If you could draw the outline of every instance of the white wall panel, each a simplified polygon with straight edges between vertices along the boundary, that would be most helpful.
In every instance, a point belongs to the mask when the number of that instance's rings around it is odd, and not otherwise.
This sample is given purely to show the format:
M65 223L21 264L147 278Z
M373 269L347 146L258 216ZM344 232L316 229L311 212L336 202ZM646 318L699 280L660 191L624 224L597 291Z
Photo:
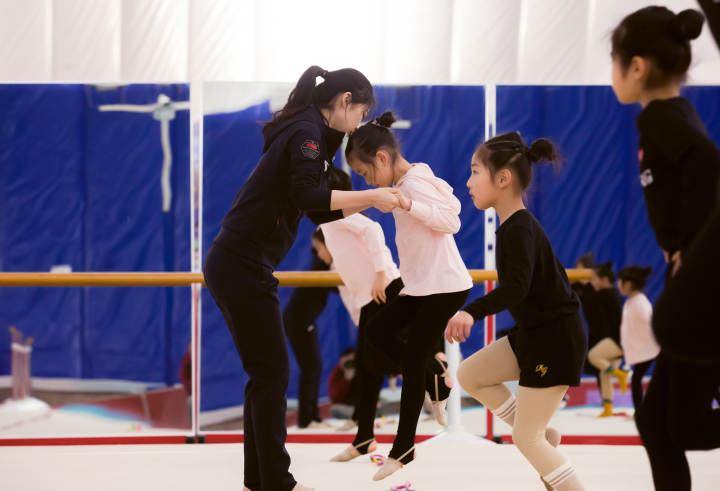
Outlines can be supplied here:
M190 0L189 72L191 78L203 80L253 80L255 72L256 46L256 10L254 1L220 0Z
M182 81L188 79L188 0L122 0L121 76L124 81Z
M0 0L0 80L7 81L47 81L52 79L52 52L51 48L52 36L52 0Z
M451 52L452 2L431 0L394 0L382 3L384 12L381 11L384 27L382 47L384 52L384 73L381 81L388 83L447 83L450 79Z
M452 25L451 82L467 84L500 83L515 83L517 79L517 66L519 23L521 11L521 0L455 0Z
M266 0L257 2L256 80L296 80L307 67L316 64L328 70L349 67L360 69L374 84L381 80L383 55L398 48L382 44L381 0L368 0L361 3L349 0L309 0L305 1L283 0Z
M85 0L54 0L53 13L53 79L58 80L66 80L81 81L85 80L112 81L120 79L120 18L121 9L120 0L89 1Z
M553 83L557 84L585 82L583 69L586 43L589 0L524 0L521 17L518 64L518 81L524 83Z
M692 0L447 0L302 0L0 0L0 81L119 81L158 82L190 80L296 81L301 72L314 63L330 70L350 66L361 69L374 83L547 83L551 84L580 83L606 84L610 82L609 35L622 17L646 5L663 4L676 11L699 6ZM694 59L689 75L690 84L720 84L720 53L706 27L698 40L692 43Z

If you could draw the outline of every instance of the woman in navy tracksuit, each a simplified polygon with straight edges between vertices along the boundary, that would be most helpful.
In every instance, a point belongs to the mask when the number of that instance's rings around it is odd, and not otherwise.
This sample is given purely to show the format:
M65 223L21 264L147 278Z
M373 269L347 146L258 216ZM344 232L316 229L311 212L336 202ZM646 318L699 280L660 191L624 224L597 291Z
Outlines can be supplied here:
M289 472L290 459L284 447L286 436L286 392L289 375L289 361L274 270L293 244L301 216L305 214L316 223L328 222L372 206L388 212L398 204L394 191L383 189L360 191L329 191L327 184L327 173L345 134L357 128L374 102L373 88L365 76L353 68L328 72L313 65L302 75L285 105L264 128L264 155L237 195L205 260L204 274L207 286L226 321L249 379L245 391L244 420L245 486L252 491L282 491L311 489L298 484ZM318 76L325 80L316 86Z

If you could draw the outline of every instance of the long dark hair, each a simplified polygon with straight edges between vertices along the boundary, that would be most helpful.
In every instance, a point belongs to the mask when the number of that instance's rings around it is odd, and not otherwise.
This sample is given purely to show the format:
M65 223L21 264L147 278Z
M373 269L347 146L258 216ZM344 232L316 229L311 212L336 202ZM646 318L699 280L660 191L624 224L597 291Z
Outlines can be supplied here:
M557 167L561 159L557 148L550 139L542 138L537 139L528 147L518 131L496 136L479 145L475 154L490 171L490 175L494 177L496 173L503 169L507 168L516 176L523 191L528 188L532 180L532 163L551 163Z
M380 116L357 129L350 136L346 145L345 154L347 160L355 158L367 164L372 164L377 152L381 149L386 150L389 154L392 162L394 162L400 153L399 143L390 129L393 123L397 121L396 116L390 111L386 111Z
M612 33L612 58L618 60L623 70L627 70L634 55L651 59L651 70L646 82L646 88L650 89L665 85L670 82L683 82L692 59L690 40L696 39L700 34L704 20L703 16L698 10L688 9L676 14L665 7L651 6L639 10L625 17Z
M360 71L350 68L346 68L334 71L328 71L318 66L310 66L301 76L290 94L287 102L283 108L274 113L272 120L266 123L263 131L291 118L313 104L319 108L329 107L334 98L341 93L348 92L352 93L352 103L373 106L375 102L374 90L368 79ZM324 78L323 82L317 85L315 80L319 77Z

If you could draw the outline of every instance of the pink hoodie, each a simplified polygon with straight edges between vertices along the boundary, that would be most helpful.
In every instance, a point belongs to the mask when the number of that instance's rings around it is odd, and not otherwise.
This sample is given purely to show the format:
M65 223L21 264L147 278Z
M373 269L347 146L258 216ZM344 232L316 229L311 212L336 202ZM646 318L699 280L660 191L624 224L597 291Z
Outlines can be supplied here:
M341 290L341 296L353 317L353 310L357 311L359 317L359 310L373 300L371 292L376 272L385 271L386 275L386 286L401 275L385 242L385 238L381 225L362 214L357 213L343 219L322 224L320 227L325 238L325 243L333 258L333 267L341 277L347 289L347 293ZM352 303L352 311L348 303Z
M401 293L414 296L424 296L433 294L457 292L471 289L473 282L460 255L453 236L460 228L459 214L461 207L459 200L454 196L452 187L443 180L435 176L429 166L423 163L416 163L395 185L406 196L412 200L410 212L397 208L393 212L396 224L396 242L398 249L401 276L405 286Z
M633 365L656 358L660 351L660 347L655 339L651 326L652 312L652 305L643 293L639 293L627 299L623 307L620 331L621 343L625 359L628 364Z

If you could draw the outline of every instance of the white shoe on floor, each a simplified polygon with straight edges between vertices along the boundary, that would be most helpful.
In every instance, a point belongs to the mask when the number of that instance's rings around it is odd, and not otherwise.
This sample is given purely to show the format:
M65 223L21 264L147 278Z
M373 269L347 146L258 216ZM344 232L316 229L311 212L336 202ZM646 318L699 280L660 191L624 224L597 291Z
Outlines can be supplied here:
M345 423L337 428L336 431L340 432L345 431L349 431L354 429L357 427L357 423L351 419L347 419Z
M323 422L312 421L303 429L313 429L317 430L322 429L327 429L334 428L331 424Z

